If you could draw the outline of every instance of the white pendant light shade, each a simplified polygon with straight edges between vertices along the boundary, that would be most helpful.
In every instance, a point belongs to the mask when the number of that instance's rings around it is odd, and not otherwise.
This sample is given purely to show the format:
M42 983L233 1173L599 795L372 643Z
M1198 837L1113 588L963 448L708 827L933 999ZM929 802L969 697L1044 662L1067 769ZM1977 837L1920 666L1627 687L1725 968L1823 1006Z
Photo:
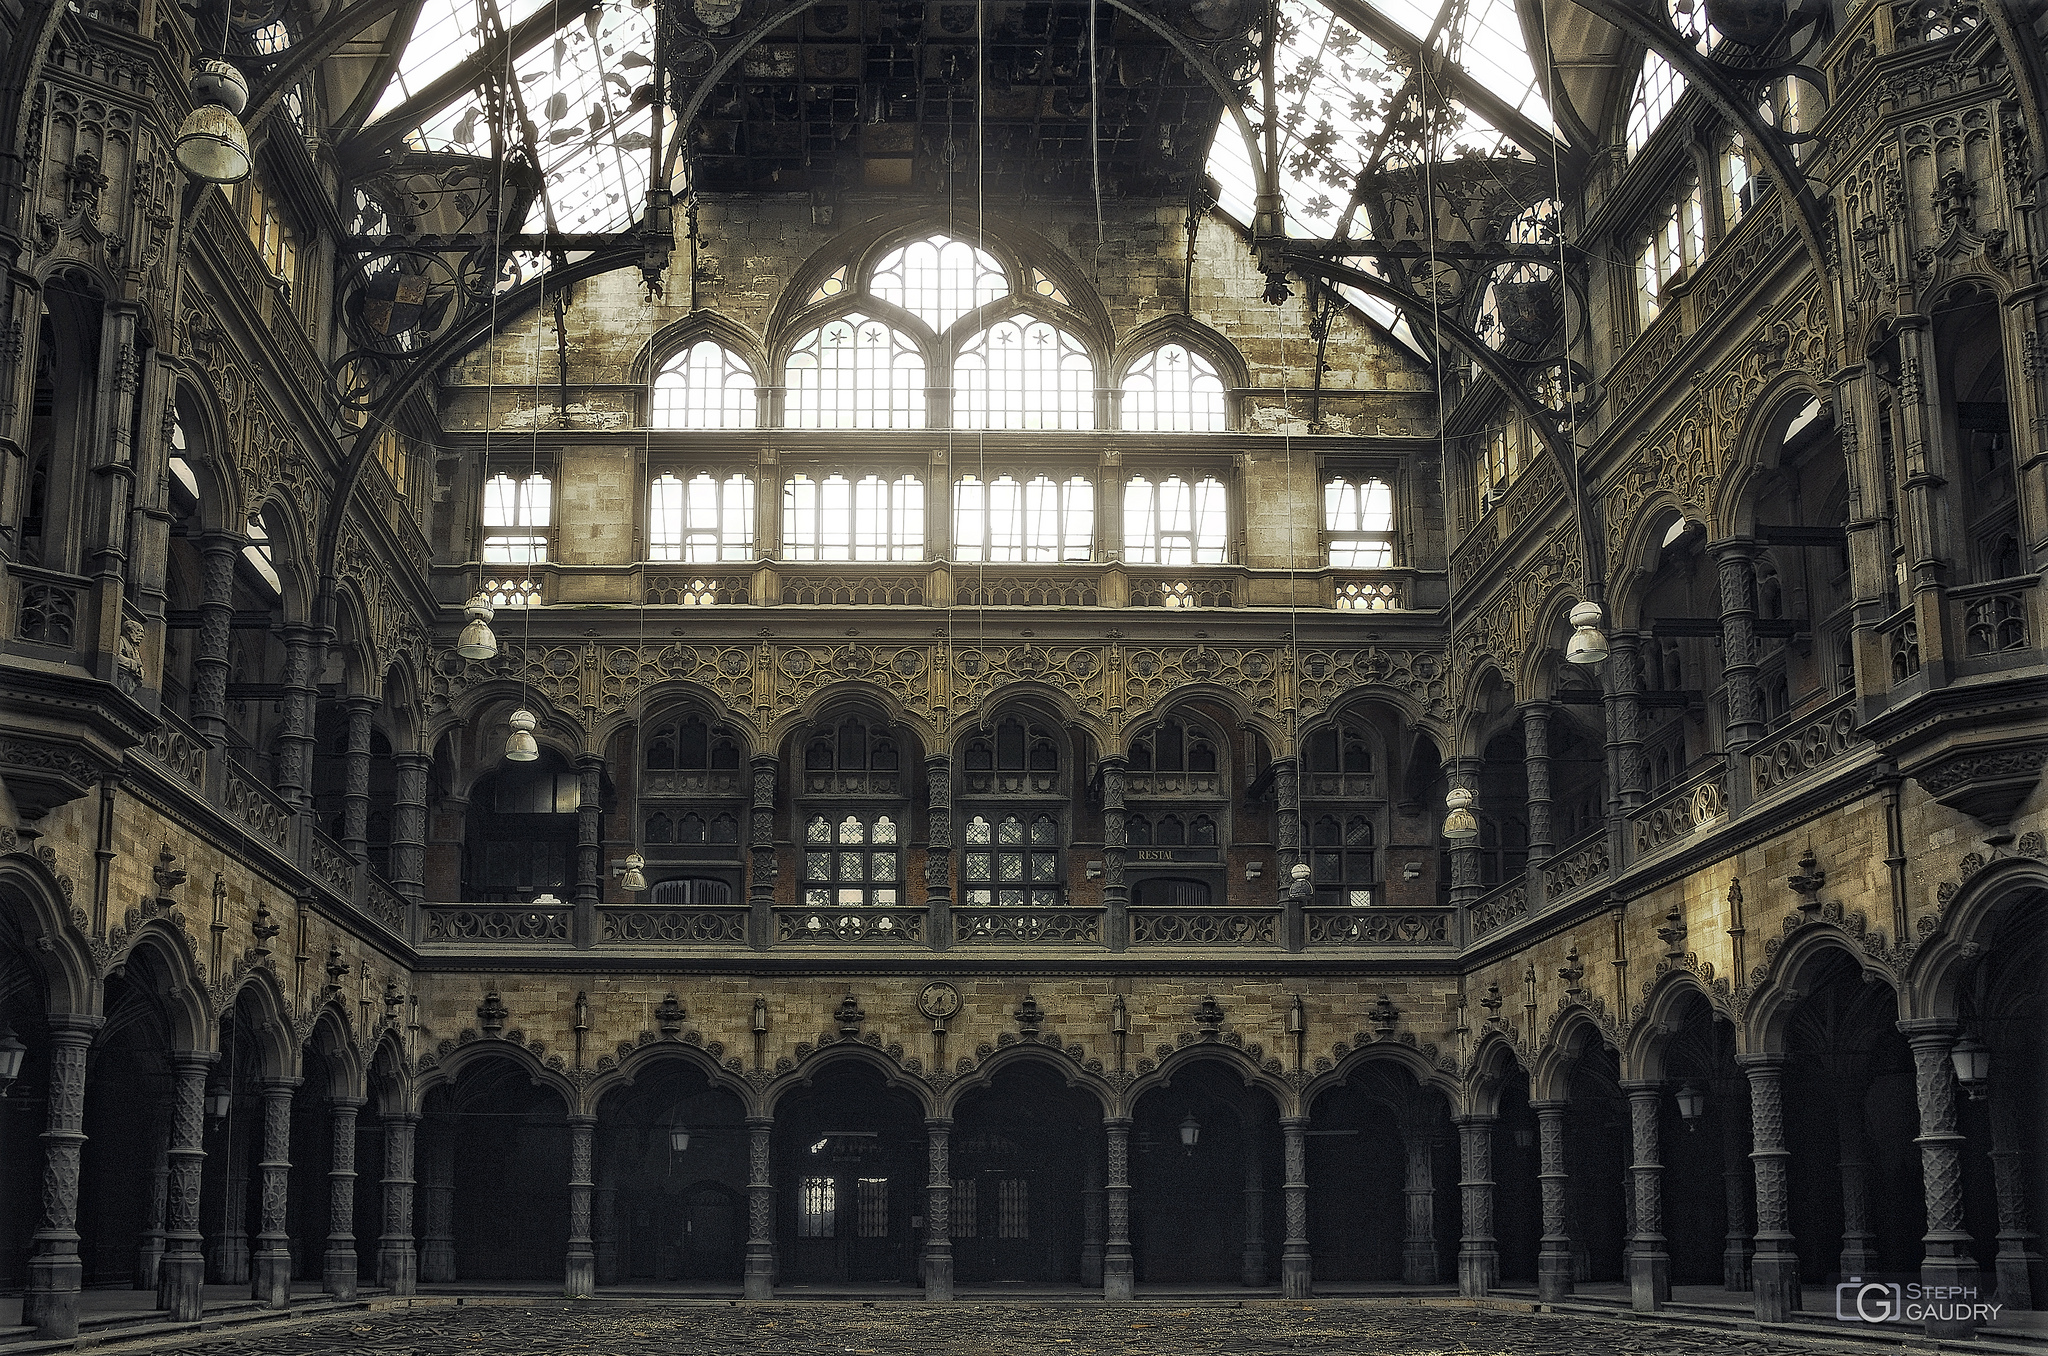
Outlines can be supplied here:
M187 87L197 105L181 124L174 145L174 158L189 176L208 182L227 184L244 180L253 166L247 136L238 118L249 98L247 80L234 65L218 58L205 58L198 62Z
M457 641L456 653L465 660L489 660L498 654L498 643L490 624L495 611L486 595L479 593L472 597L465 608L466 622Z
M1608 641L1600 627L1604 615L1600 604L1588 601L1577 604L1569 613L1569 621L1574 629L1565 651L1568 662L1584 665L1598 664L1609 657Z
M625 860L621 883L628 892L638 893L647 890L647 882L644 872L645 858L636 852L628 855Z
M510 716L511 733L508 737L505 750L505 758L512 761L532 761L538 758L538 744L532 732L537 726L537 718L532 712L522 707Z
M1479 834L1479 824L1469 808L1475 799L1470 791L1462 787L1452 787L1446 797L1447 814L1443 827L1443 837L1449 841L1460 842L1476 839Z
M180 126L174 146L174 156L180 167L190 176L210 183L231 184L245 179L251 170L252 160L246 134L236 116L219 105L201 104L188 115Z

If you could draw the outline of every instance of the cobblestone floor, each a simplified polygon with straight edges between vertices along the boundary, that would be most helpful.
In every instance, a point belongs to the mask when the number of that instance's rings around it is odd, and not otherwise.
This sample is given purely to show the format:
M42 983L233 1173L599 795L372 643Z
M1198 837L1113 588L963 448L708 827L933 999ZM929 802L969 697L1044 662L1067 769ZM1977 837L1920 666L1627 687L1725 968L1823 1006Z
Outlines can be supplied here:
M198 1356L509 1356L571 1352L629 1356L1084 1356L1545 1356L1813 1356L1814 1347L1678 1327L1511 1313L1436 1304L1316 1301L1303 1304L1170 1308L1080 1307L993 1303L928 1306L902 1302L660 1306L620 1304L420 1307L367 1314L259 1333L184 1341L154 1349Z

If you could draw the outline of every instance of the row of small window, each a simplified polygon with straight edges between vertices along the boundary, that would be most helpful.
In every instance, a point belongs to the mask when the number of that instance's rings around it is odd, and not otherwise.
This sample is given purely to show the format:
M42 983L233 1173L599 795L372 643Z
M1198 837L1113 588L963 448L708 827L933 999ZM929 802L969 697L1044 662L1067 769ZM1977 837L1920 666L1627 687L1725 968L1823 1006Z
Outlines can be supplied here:
M801 337L786 361L783 392L783 426L801 429L901 429L929 427L932 384L923 350L911 335L856 311L834 319ZM1021 316L998 322L963 343L952 363L952 426L965 429L1091 431L1097 427L1097 371L1093 360L1079 338L1047 321ZM1127 369L1117 389L1120 428L1139 432L1218 432L1227 429L1226 388L1214 362L1182 344L1168 343L1146 353ZM749 429L762 426L763 391L751 366L737 353L709 339L694 343L666 363L654 379L649 423L656 428Z
M1097 488L1086 476L1003 475L986 480L969 475L954 482L952 559L971 562L1088 562L1096 555ZM782 558L794 561L918 561L925 558L925 487L919 477L796 473L783 482ZM756 486L747 475L698 473L689 479L663 472L649 485L648 560L697 564L750 561L755 558ZM1123 559L1130 564L1220 564L1227 559L1230 497L1222 480L1135 475L1124 483L1122 501ZM547 561L553 502L551 479L535 471L517 479L502 471L485 482L482 507L485 563L528 565ZM1394 565L1393 490L1384 480L1339 478L1324 486L1324 521L1330 564L1339 568L1378 568Z
M837 1178L822 1175L802 1177L797 1237L807 1239L832 1239L839 1235L839 1191ZM1030 1239L1030 1179L1021 1177L995 1177L994 1210L986 1236L1008 1240ZM889 1237L889 1179L885 1177L855 1177L855 1205L852 1223L853 1236L864 1238ZM983 1236L977 1177L953 1178L950 1212L950 1238L971 1239Z

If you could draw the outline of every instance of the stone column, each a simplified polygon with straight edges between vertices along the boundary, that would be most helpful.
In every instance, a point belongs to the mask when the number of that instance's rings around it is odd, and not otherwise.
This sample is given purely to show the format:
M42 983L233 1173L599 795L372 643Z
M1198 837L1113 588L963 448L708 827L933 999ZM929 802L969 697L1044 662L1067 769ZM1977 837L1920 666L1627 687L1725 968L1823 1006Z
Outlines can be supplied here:
M1479 838L1446 841L1451 869L1451 900L1458 904L1468 904L1481 896L1486 888L1481 884ZM1471 757L1455 757L1446 761L1447 786L1467 788L1475 796L1473 813L1495 814L1499 807L1488 807L1478 798L1479 776L1482 764L1480 759Z
M2024 1140L2010 1090L2002 1098L1995 1087L1989 1104L1992 1138L1992 1160L1999 1228L1996 1262L1997 1292L2001 1302L2016 1310L2033 1310L2035 1298L2042 1295L2041 1277L2043 1258L2033 1246L2038 1236L2029 1229L2025 1160L2030 1151Z
M299 1079L271 1078L264 1080L261 1097L261 1158L259 1162L259 1211L257 1243L252 1270L252 1296L265 1308L284 1309L290 1305L292 1273L290 1241L287 1231L293 1091Z
M217 1127L221 1141L221 1187L223 1194L222 1229L210 1239L210 1257L214 1283L245 1284L249 1279L248 1196L248 1163L251 1129L246 1108L236 1104L245 1100L231 1094L228 1117Z
M755 756L750 763L752 800L749 836L749 859L748 887L750 943L755 950L766 950L774 941L775 930L773 910L775 869L774 818L779 762L773 755ZM760 1298L767 1298L765 1273Z
M160 1268L157 1306L175 1322L196 1322L202 1313L205 1260L201 1250L200 1211L204 1158L204 1098L209 1071L218 1056L206 1051L173 1051L170 1057L174 1081L170 1131L167 1150L168 1174L165 1254Z
M1964 1138L1957 1125L1956 1084L1950 1054L1957 1037L1957 1025L1946 1019L1915 1019L1897 1024L1908 1039L1914 1060L1919 1132L1915 1140L1921 1151L1926 1228L1920 1272L1923 1285L1944 1287L1974 1284L1977 1270L1972 1253L1972 1241L1963 1220L1962 1153ZM1926 1331L1929 1337L1972 1336L1974 1325L1927 1320Z
M383 1191L383 1227L377 1257L379 1282L397 1296L416 1294L418 1274L413 1232L414 1180L414 1143L418 1117L404 1112L383 1115L384 1146Z
M1726 742L1731 754L1763 739L1766 727L1757 678L1758 660L1756 639L1757 593L1754 558L1757 544L1747 539L1733 539L1714 544L1711 551L1717 566L1721 609L1722 651L1727 707Z
M1284 1231L1281 1264L1281 1286L1283 1299L1304 1299L1312 1296L1313 1274L1307 1215L1309 1184L1307 1170L1306 1139L1308 1119L1304 1116L1282 1118Z
M950 1224L952 1185L949 1149L952 1120L944 1118L926 1118L928 1179L927 1177L926 1226L923 1266L924 1296L927 1301L949 1301L953 1299L953 1257Z
M586 753L578 756L579 790L577 874L572 925L572 939L575 946L586 949L596 941L603 880L601 826L602 778L605 763L600 755Z
M1482 1297L1499 1283L1499 1259L1494 1230L1494 1182L1492 1178L1492 1142L1495 1118L1489 1115L1467 1115L1453 1118L1460 1134L1462 1227L1459 1257L1459 1285L1461 1296Z
M1660 1130L1661 1092L1658 1084L1633 1082L1622 1084L1629 1100L1633 1150L1632 1172L1635 1210L1634 1246L1630 1254L1628 1270L1632 1307L1639 1312L1654 1312L1665 1306L1670 1300L1670 1260L1662 1227Z
M202 566L197 645L193 658L193 690L189 699L195 727L215 746L225 742L227 728L226 711L226 688L231 649L234 569L245 542L240 536L212 532L201 539Z
M925 864L928 939L934 949L946 949L952 942L951 911L953 904L952 881L952 789L949 757L933 754L925 759L927 794L927 852Z
M1106 911L1105 938L1110 951L1124 951L1129 945L1128 894L1125 871L1127 846L1124 804L1126 760L1118 754L1101 760L1103 792L1104 871L1101 897Z
M356 861L366 863L368 859L367 825L374 711L377 703L364 696L351 696L347 701L347 752L345 765L342 846Z
M41 1226L33 1236L22 1313L23 1324L35 1327L43 1340L76 1337L83 1275L77 1227L78 1206L88 1050L102 1019L84 1014L60 1014L46 1017L49 1056L46 1126L40 1137L44 1146Z
M1293 757L1275 759L1273 766L1276 819L1277 870L1274 887L1281 912L1281 940L1284 951L1301 952L1306 946L1306 905L1313 899L1296 897L1292 867L1307 860L1307 853L1303 850L1300 805L1299 762Z
M774 1255L775 1248L773 1183L771 1173L771 1136L773 1121L771 1117L749 1117L746 1122L749 1135L748 1227L744 1266L743 1295L748 1301L773 1299Z
M1107 1176L1105 1186L1105 1202L1107 1209L1107 1235L1104 1254L1104 1299L1111 1302L1130 1302L1134 1297L1134 1260L1129 1233L1129 1137L1131 1121L1128 1117L1105 1117Z
M593 1232L597 1283L601 1286L617 1284L621 1278L618 1247L616 1198L618 1193L608 1152L600 1151L598 1185L595 1191Z
M419 1249L419 1279L426 1283L447 1283L457 1279L452 1223L455 1140L453 1124L437 1118L424 1120L418 1137L421 1162L419 1201L424 1217Z
M1750 1233L1752 1226L1750 1204L1750 1170L1745 1160L1746 1150L1743 1120L1737 1114L1739 1099L1731 1086L1722 1096L1719 1119L1722 1139L1724 1201L1726 1223L1723 1255L1724 1291L1748 1291L1751 1287L1750 1258Z
M594 1131L597 1117L589 1114L574 1114L569 1117L569 1227L565 1263L564 1297L577 1299L590 1298L595 1292L595 1255L591 1237Z
M312 749L314 743L315 665L319 649L317 628L295 623L284 628L286 659L283 675L283 717L278 735L279 752L275 789L288 805L311 805Z
M1081 1255L1081 1284L1085 1287L1100 1287L1103 1283L1104 1253L1103 1234L1104 1216L1103 1174L1100 1156L1091 1149L1085 1155L1082 1168L1083 1237Z
M1610 658L1604 666L1607 684L1605 697L1608 717L1612 787L1623 810L1639 807L1646 798L1647 778L1642 751L1639 698L1642 688L1638 635L1617 631L1610 639Z
M328 1177L329 1195L328 1218L329 1225L322 1271L323 1292L337 1299L354 1299L358 1289L358 1261L354 1233L357 1118L362 1099L336 1098L330 1101L331 1150Z
M1434 1145L1424 1118L1410 1115L1400 1125L1405 1161L1404 1200L1404 1234L1402 1256L1402 1279L1405 1284L1434 1285L1438 1278L1438 1257L1435 1236Z
M169 1169L168 1153L171 1105L169 1098L152 1101L150 1112L152 1155L147 1182L148 1198L144 1226L138 1248L134 1289L153 1292L158 1288L162 1258L164 1253Z
M429 755L415 749L395 755L396 779L393 803L390 883L400 896L416 903L424 899L424 861Z
M1243 1125L1244 1150L1242 1199L1243 1203L1243 1220L1240 1268L1241 1282L1246 1288L1266 1285L1267 1263L1263 1218L1263 1172L1251 1125Z
M1550 856L1555 845L1552 812L1551 760L1549 728L1551 709L1548 703L1537 702L1522 706L1526 792L1528 811L1528 849L1530 862L1540 863Z
M1571 1297L1574 1287L1574 1262L1567 1220L1567 1199L1570 1180L1566 1154L1566 1128L1568 1102L1550 1100L1530 1103L1538 1119L1539 1182L1543 1231L1537 1266L1539 1299L1549 1304Z
M1565 1196L1565 1230L1568 1236L1571 1256L1571 1277L1574 1283L1584 1283L1592 1280L1590 1248L1579 1225L1583 1211L1583 1188L1580 1179L1568 1180Z
M1870 1222L1867 1154L1864 1130L1864 1087L1860 1082L1845 1082L1835 1088L1834 1102L1838 1133L1838 1161L1844 1220L1839 1268L1842 1275L1863 1275L1877 1270L1878 1260Z
M1783 1075L1787 1057L1781 1054L1747 1055L1740 1060L1750 1084L1752 1161L1755 1181L1756 1247L1751 1261L1754 1313L1758 1322L1786 1322L1801 1306L1799 1260L1793 1249L1789 1209L1789 1152L1784 1139Z

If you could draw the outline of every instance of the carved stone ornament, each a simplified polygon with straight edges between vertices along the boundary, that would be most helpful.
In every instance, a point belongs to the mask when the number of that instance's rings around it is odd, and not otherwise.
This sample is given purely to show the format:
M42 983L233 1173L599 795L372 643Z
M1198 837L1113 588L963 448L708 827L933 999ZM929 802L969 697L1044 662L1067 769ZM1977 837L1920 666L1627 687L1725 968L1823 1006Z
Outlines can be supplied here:
M687 1011L679 1001L675 993L672 991L667 993L661 1003L657 1006L655 1014L660 1031L667 1037L673 1037L679 1033L687 1016Z
M2048 760L2048 741L1953 752L1911 772L1925 790L1940 803L1970 815L1991 829L2003 830L2021 803L2032 793Z
M497 1035L502 1031L509 1016L509 1011L494 988L487 993L483 1001L475 1011L484 1032L490 1035Z

